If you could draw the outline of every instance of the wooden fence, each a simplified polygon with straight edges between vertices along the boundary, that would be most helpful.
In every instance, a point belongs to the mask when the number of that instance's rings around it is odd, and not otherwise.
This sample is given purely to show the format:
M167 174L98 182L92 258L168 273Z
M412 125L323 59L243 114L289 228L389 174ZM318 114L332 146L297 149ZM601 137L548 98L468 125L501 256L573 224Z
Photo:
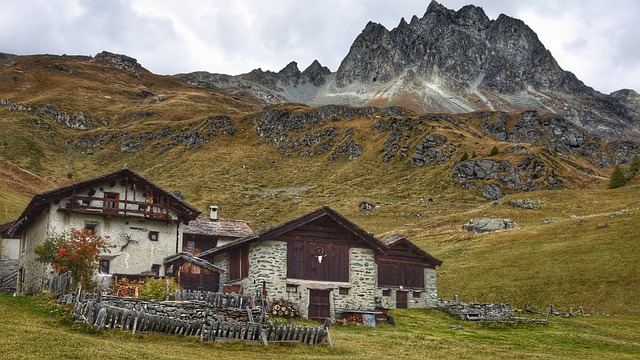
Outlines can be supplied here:
M68 292L70 287L72 283L72 279L71 272L67 272L59 274L49 280L48 289L51 293L58 297Z
M79 290L74 297L72 314L84 322L92 325L97 329L118 329L134 333L152 333L201 337L201 341L231 341L260 342L266 345L273 343L297 343L311 345L325 344L332 346L328 321L321 327L302 326L269 321L266 316L261 316L258 322L254 321L251 309L247 306L247 312L250 320L246 322L236 321L228 322L223 315L213 315L203 320L182 320L148 313L142 310L132 310L108 305L101 303L99 298L84 295Z

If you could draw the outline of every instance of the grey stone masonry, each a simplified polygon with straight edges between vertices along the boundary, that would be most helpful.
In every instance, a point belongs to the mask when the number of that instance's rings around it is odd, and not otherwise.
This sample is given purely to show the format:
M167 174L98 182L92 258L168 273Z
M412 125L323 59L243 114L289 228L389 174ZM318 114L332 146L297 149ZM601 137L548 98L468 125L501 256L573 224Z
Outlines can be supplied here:
M377 284L377 267L374 257L374 252L372 249L358 248L351 248L349 252L350 280L350 287L344 287L346 294L340 294L340 286L336 287L333 297L335 308L333 312L337 309L354 309L373 310L375 307L375 291Z
M267 241L255 244L250 248L249 255L249 261L250 265L249 270L248 283L243 283L244 290L253 289L262 289L263 283L266 287L267 295L267 299L272 299L287 298L286 286L287 282L287 243L283 241Z

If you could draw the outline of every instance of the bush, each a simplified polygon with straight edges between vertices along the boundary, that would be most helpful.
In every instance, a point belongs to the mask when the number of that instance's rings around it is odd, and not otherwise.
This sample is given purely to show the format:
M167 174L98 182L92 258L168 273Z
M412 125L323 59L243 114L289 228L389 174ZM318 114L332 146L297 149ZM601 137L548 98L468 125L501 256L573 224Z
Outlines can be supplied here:
M461 162L466 161L469 157L467 152L465 151L459 160L459 162Z
M629 179L630 179L634 178L640 169L640 158L637 154L632 157L630 164L629 171Z
M107 243L108 236L104 238L94 234L87 229L79 230L71 229L70 231L62 233L61 235L53 234L42 243L35 248L35 253L38 261L52 265L56 272L61 273L70 271L74 285L82 284L84 289L91 290L94 288L93 276L98 267L99 253L108 253L113 246Z
M166 294L166 279L160 278L150 278L145 281L143 286L139 290L139 298L146 300L165 300ZM173 277L168 280L170 281L169 286L170 298L173 298L173 294L177 290L181 289Z
M477 157L476 151L474 149L471 156L472 159Z
M493 146L493 147L490 152L489 156L493 156L498 154L499 152L498 148L496 147L498 146Z
M626 179L619 165L616 165L611 175L609 184L608 188L613 189L621 187L625 185L626 183Z

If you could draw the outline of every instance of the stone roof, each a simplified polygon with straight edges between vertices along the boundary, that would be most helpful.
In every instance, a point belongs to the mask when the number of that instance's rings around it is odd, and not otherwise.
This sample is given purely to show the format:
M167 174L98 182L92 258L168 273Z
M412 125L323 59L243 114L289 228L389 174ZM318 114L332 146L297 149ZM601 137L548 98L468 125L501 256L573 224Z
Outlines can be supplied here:
M399 234L395 234L384 238L382 241L384 244L388 246L404 238L406 238L405 237Z
M170 263L178 259L182 259L188 262L193 263L201 267L214 271L221 272L226 272L222 268L218 267L203 259L196 257L190 253L186 252L183 252L167 257L163 260L163 263L166 264Z
M182 232L186 234L205 235L224 237L243 238L255 234L249 226L247 221L241 220L220 219L212 220L205 216L201 216L185 225Z

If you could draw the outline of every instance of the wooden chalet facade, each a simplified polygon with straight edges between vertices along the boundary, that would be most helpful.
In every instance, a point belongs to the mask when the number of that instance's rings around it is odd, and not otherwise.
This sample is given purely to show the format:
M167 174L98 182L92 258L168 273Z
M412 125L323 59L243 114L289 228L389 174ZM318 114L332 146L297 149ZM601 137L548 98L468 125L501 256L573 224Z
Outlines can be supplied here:
M126 274L155 273L159 274L165 257L179 252L182 247L182 225L196 218L201 212L130 169L125 168L98 177L35 195L23 212L7 232L9 236L20 237L20 251L18 285L18 294L31 294L39 292L46 286L47 280L52 271L36 260L34 249L48 237L62 234L71 229L88 229L103 237L109 236L109 242L115 246L110 253L100 254L100 276L107 277L113 273Z
M225 271L220 278L221 285L225 290L248 294L260 291L270 300L283 298L298 304L303 316L319 320L335 316L336 310L353 309L373 309L377 306L394 307L426 307L434 305L437 299L435 267L443 263L425 252L405 238L400 238L387 244L377 239L328 207L323 207L318 210L256 235L237 240L201 253L198 257L207 260Z

